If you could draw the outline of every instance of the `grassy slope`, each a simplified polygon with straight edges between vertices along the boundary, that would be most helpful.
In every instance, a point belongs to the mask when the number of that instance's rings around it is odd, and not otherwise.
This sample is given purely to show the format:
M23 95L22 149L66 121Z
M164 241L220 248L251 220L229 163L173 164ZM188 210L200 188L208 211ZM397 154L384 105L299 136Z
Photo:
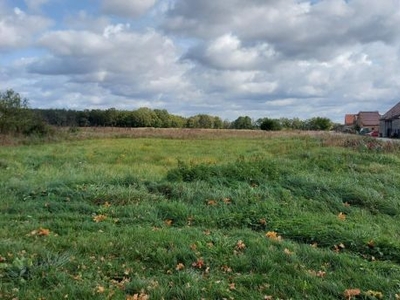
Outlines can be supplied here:
M76 141L38 146L0 148L0 298L39 299L135 299L145 299L147 294L151 299L263 299L346 299L345 290L360 288L359 299L395 299L400 292L400 232L399 153L395 151L386 154L366 143L348 142L335 138L334 144L355 146L351 148L326 146L333 143L330 137L295 135L279 137L199 137L192 139L169 138L105 139Z

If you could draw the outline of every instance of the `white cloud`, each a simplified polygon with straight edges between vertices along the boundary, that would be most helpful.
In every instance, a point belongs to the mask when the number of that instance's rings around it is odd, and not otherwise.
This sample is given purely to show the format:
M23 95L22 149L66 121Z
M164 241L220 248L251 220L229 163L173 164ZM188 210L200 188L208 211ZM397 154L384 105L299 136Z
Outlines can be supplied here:
M211 0L198 1L194 0L177 0L176 5L169 10L164 26L167 31L187 36L194 36L206 39L214 39L225 34L232 32L242 41L247 42L268 43L277 51L288 57L295 57L329 59L340 52L342 48L360 43L367 43L377 41L391 43L399 37L397 26L400 22L400 15L396 1L383 1L377 2L373 0L355 0L346 2L342 0L328 0L320 1L313 5L306 1L299 2L294 0L272 1L247 0L245 6L241 0L232 0L228 3Z
M0 11L0 51L13 49L23 47L30 45L36 35L49 27L53 23L48 19L38 15L31 15L26 13L16 6L12 11L8 9Z
M179 99L184 100L185 95L192 93L190 83L183 77L189 66L179 61L180 52L172 40L153 30L142 33L131 30L127 24L110 24L104 28L102 33L69 30L48 32L39 41L40 45L48 49L52 53L46 58L41 58L34 61L27 68L32 73L37 74L67 76L68 82L74 82L83 89L86 83L96 83L100 88L117 97L128 97L134 100L146 99L153 100L161 98L167 103ZM116 97L109 97L109 102ZM112 103L107 103L112 107Z
M41 6L42 6L50 1L48 0L24 0L28 8L33 11L40 11Z
M129 29L130 25L131 24L120 24L122 23L114 25L109 25L105 27L103 34L103 35L105 38L109 38L110 36L114 35L114 36L123 31L126 29Z
M102 7L103 11L108 14L131 18L130 17L135 18L145 13L149 9L154 6L156 0L128 0L130 1L124 0L103 0Z
M270 63L272 59L277 59L277 56L274 50L266 43L258 44L252 47L243 47L241 41L235 36L229 33L219 37L211 41L205 46L194 48L190 50L186 57L190 59L198 61L213 68L222 69L229 69L233 70L237 69L242 70L248 70L264 68Z
M67 30L65 31L53 31L45 34L39 39L38 44L51 50L54 54L64 56L90 56L108 53L113 46L107 39L100 35L87 31L81 31Z
M9 86L26 93L34 105L44 107L107 108L111 107L132 109L141 105L164 108L184 115L207 113L231 119L246 114L254 118L267 116L276 117L284 116L306 118L319 115L341 121L344 114L365 110L385 110L397 102L400 92L400 33L397 29L400 22L400 12L397 1L387 0L321 0L317 1L295 0L264 1L258 0L209 0L77 1L69 5L64 1L54 2L43 0L26 0L27 9L9 7L10 1L0 0L0 88ZM55 19L55 27L51 29L50 17Z

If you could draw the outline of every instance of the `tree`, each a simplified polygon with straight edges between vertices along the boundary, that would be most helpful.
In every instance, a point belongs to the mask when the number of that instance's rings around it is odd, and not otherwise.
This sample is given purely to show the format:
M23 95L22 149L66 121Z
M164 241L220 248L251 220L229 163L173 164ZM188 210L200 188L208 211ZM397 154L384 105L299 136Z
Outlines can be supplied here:
M239 116L234 122L233 120L232 127L235 129L254 129L254 126L250 117L248 116Z
M319 117L315 117L306 121L306 126L308 130L320 130L325 131L330 130L332 126L332 122L329 118Z
M181 116L174 115L170 115L171 121L171 127L174 128L184 128L187 122L186 118L185 118Z
M291 123L291 127L292 129L303 130L305 129L306 125L305 121L298 119L300 118L295 118L293 119L292 119Z
M186 128L214 128L214 117L211 116L206 114L197 114L199 115L192 116L187 119L186 124Z
M205 114L201 114L199 115L198 116L198 127L201 128L212 128L213 124L213 118L210 116Z
M161 122L156 113L151 109L146 107L142 107L131 113L132 121L132 126L135 127L160 127L157 125L161 123Z
M153 127L157 127L166 128L172 127L171 126L172 121L170 115L167 110L163 109L155 109L154 112L156 114L159 121L160 122Z
M90 111L86 109L87 110L81 111L78 114L77 120L78 118L78 125L81 127L86 127L91 126L89 119Z
M281 124L279 120L275 119L264 118L260 125L260 129L262 130L271 131L278 131L282 129L282 128Z
M221 118L217 116L216 115L213 119L213 128L216 129L222 129L223 127L223 122Z
M118 111L114 108L110 108L105 111L105 126L109 126L113 127L116 126L118 117Z
M196 118L193 116L192 116L188 118L186 122L186 128L195 128L196 124Z
M43 121L38 115L28 108L28 101L26 98L22 98L19 93L14 92L11 88L4 92L0 92L0 133L7 134L24 134L28 135L33 134L44 134L50 131Z

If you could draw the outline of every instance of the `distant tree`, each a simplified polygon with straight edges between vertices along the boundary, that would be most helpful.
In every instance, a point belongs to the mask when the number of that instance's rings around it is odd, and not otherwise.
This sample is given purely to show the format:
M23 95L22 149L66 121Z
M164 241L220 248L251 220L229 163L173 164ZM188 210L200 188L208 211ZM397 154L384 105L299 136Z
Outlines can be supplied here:
M216 116L214 117L213 118L213 128L216 129L222 129L223 127L223 122L221 118L217 116Z
M132 121L132 127L157 127L161 122L156 113L151 109L146 107L142 107L131 113Z
M315 117L306 121L306 129L311 130L325 131L330 130L332 126L332 122L329 118L319 117Z
M293 118L291 121L291 128L294 129L298 130L302 130L306 129L306 125L305 121L301 120L298 118Z
M254 129L254 126L252 121L250 117L248 116L241 116L232 122L231 127L235 129Z
M171 123L171 127L174 128L184 128L186 124L187 121L186 118L180 116L174 115L170 115Z
M194 116L192 116L188 118L185 125L186 128L196 128L196 117Z
M105 123L104 125L106 126L110 126L112 127L116 126L118 117L118 112L115 108L111 108L106 110L104 115Z
M214 128L214 119L215 117L205 114L197 114L199 115L192 116L187 119L186 124L186 128Z
M106 122L107 118L106 113L104 110L96 109L92 109L91 111L90 109L88 116L88 120L90 124L90 126L106 126Z
M153 127L169 128L172 127L172 119L170 115L167 110L163 109L155 109L154 112L156 115L159 122Z
M23 125L21 122L25 122L24 118L20 118L27 112L28 104L28 99L22 99L22 97L11 89L0 93L0 133L7 133L12 132L16 133L20 132Z
M287 129L292 129L292 120L288 118L281 118L280 117L279 122L282 128Z
M67 110L66 115L67 113L67 126L74 127L78 126L78 119L79 111L73 110Z
M198 118L198 128L212 128L213 126L213 117L210 116L205 114L201 114L197 116Z
M78 125L81 127L86 127L91 126L90 122L89 121L89 114L90 114L89 110L86 110L78 112Z
M67 126L67 114L65 109L34 109L33 112L41 116L42 119L47 123L54 126Z
M42 135L50 132L49 128L39 116L38 114L28 108L28 101L26 98L22 98L19 93L14 92L11 88L4 92L0 92L0 133L21 134L29 135L34 134Z
M264 118L260 125L260 129L262 130L271 131L278 131L282 129L282 128L281 124L279 120L275 119Z
M260 118L258 119L254 122L254 124L255 128L260 129L261 124L265 118Z

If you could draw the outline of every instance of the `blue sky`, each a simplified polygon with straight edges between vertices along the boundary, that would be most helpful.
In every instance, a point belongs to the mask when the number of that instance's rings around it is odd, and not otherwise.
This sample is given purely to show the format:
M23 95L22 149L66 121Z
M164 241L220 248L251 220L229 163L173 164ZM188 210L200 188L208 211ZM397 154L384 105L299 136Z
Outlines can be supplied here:
M163 108L172 113L187 116L204 113L232 120L245 114L255 119L262 117L282 117L307 119L316 116L328 117L337 122L343 122L344 114L370 110L384 113L400 100L400 0L324 0L316 1L294 0L265 1L253 0L88 0L84 1L50 0L0 0L0 90L13 89L28 98L31 106L41 108L96 109L136 109L140 107Z

